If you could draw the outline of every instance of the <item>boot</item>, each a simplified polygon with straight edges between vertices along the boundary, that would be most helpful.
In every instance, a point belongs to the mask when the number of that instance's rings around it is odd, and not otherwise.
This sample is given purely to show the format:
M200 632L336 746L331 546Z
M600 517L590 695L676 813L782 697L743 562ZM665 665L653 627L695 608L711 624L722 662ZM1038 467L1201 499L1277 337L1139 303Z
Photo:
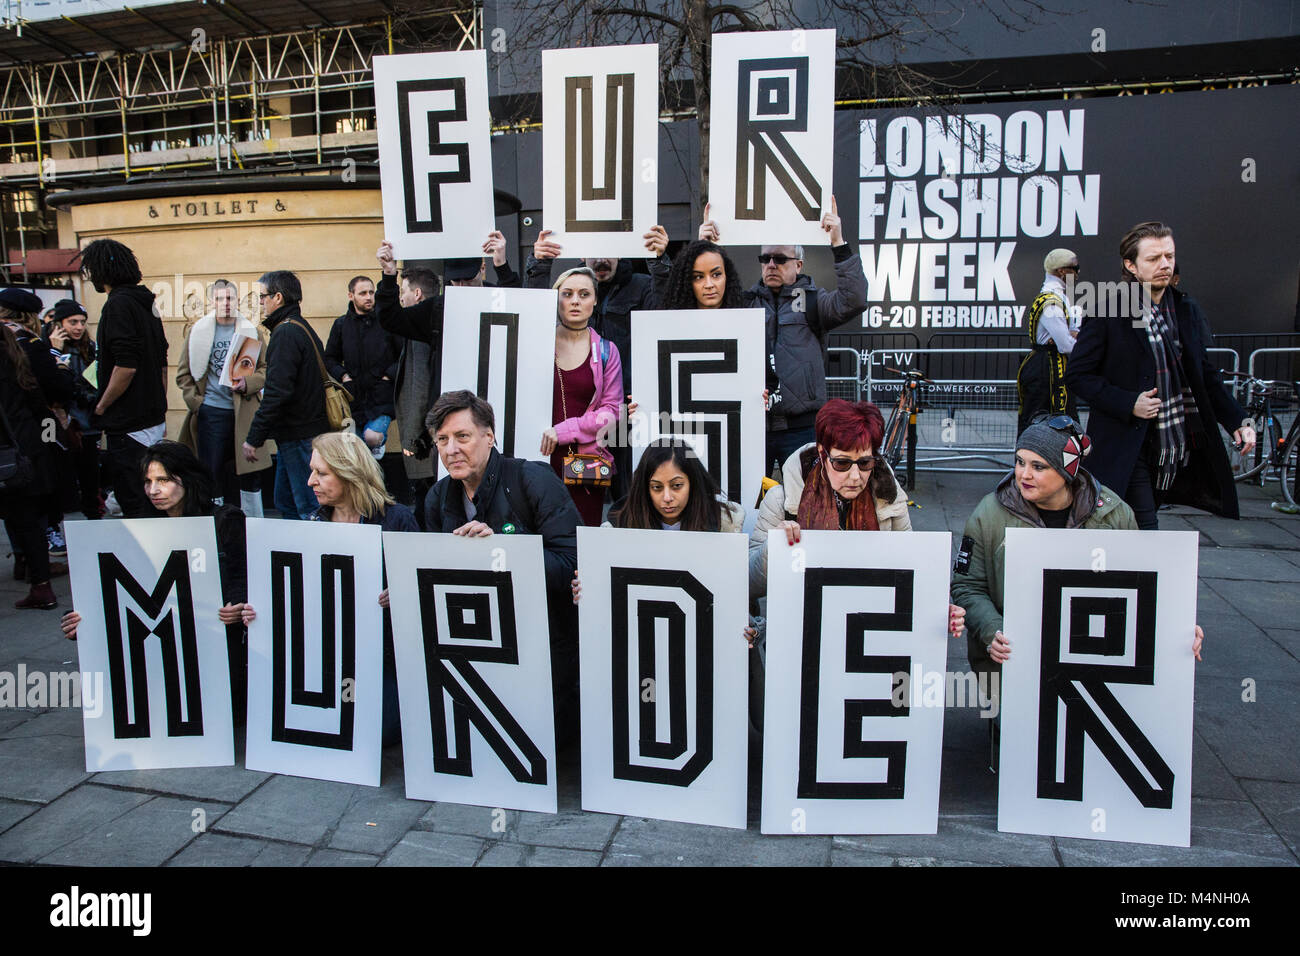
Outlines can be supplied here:
M35 609L46 610L55 608L58 602L49 582L38 585L32 585L26 598L16 602L14 606L18 609Z

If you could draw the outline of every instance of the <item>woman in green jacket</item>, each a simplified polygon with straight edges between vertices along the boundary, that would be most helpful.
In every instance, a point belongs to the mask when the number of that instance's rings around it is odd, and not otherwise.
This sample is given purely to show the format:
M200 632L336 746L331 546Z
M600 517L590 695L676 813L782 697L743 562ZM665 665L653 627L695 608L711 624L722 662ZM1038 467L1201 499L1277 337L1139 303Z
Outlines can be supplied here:
M1080 464L1090 448L1090 440L1069 416L1060 416L1030 425L1017 440L1014 471L1003 478L995 490L984 497L968 520L952 583L952 600L965 608L969 662L977 673L997 671L1010 656L1011 643L1002 632L1005 574L1005 532L1007 528L1083 528L1117 530L1139 530L1132 510L1113 489L1100 485ZM1203 638L1202 629L1197 625L1192 649L1198 661Z

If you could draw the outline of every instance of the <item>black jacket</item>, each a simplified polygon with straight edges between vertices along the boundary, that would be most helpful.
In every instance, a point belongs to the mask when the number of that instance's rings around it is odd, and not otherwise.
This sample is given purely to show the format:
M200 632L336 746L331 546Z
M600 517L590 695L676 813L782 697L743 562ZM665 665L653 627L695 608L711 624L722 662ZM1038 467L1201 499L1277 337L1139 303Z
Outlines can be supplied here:
M127 388L93 424L112 434L122 434L155 426L164 422L167 408L164 374L167 366L168 345L161 320L155 311L154 294L141 285L111 289L101 311L97 333L98 363L97 367L98 399L102 397L116 367L136 369L136 374Z
M266 378L261 401L246 438L248 445L259 448L269 438L281 441L309 439L330 430L325 407L324 386L317 354L323 354L323 348L317 335L302 317L298 303L290 303L268 315L263 321L270 333L267 349Z
M657 307L652 276L636 272L631 261L621 258L612 278L597 285L597 299L590 323L599 335L612 341L622 359L623 395L631 394L631 355L630 314L634 311L649 310ZM530 255L526 265L527 283L530 288L551 289L553 259L538 259ZM657 269L666 272L670 267L670 259L665 255L651 264Z
M1085 319L1065 370L1066 388L1091 406L1087 430L1094 444L1086 466L1098 481L1123 495L1153 420L1139 419L1132 412L1139 393L1155 387L1155 365L1145 329L1128 318L1098 317ZM1215 426L1216 420L1230 433L1240 427L1246 413L1229 393L1213 363L1208 359L1202 339L1203 317L1198 305L1188 296L1171 287L1165 294L1172 296L1183 352L1182 369L1207 433L1204 443L1192 449L1190 464L1179 469L1172 487L1162 497L1163 501L1185 504L1237 519L1238 501L1226 450Z
M441 295L425 299L408 308L400 305L400 291L396 276L383 275L376 289L375 310L381 326L386 332L404 339L413 339L430 344L429 374L430 378L430 395L435 398L439 393L442 331L443 327L443 299ZM405 372L404 347L399 357L397 373L394 377L394 396L400 393ZM407 442L407 436L403 435L403 442Z
M474 519L488 525L499 535L509 523L516 534L539 534L543 537L544 559L548 595L553 617L559 612L572 609L571 582L576 566L576 529L582 522L567 489L549 466L541 463L503 457L494 447L473 501L476 511ZM447 474L429 490L425 503L425 529L431 532L451 532L467 523L463 483Z
M0 509L7 514L10 507L33 507L32 503L26 500L28 496L42 496L48 494L50 488L57 486L48 444L42 441L42 422L51 415L39 386L27 391L18 384L17 371L6 350L0 346L0 405L12 436L0 424L0 445L14 444L22 454L30 460L32 467L31 481L23 487L9 490L0 487Z
M383 329L375 311L360 316L350 304L348 310L333 323L325 350L326 366L332 376L342 383L345 373L352 378L345 385L353 397L351 405L354 419L362 425L379 415L395 416L394 389L402 343Z
M769 372L775 372L775 382L769 374L769 385L773 388L772 405L768 419L768 428L775 431L812 426L817 413L827 400L825 361L827 336L835 328L861 315L866 303L867 288L860 257L845 243L833 248L837 285L834 291L819 289L808 275L800 274L792 285L783 287L775 293L760 281L743 295L745 307L764 307Z

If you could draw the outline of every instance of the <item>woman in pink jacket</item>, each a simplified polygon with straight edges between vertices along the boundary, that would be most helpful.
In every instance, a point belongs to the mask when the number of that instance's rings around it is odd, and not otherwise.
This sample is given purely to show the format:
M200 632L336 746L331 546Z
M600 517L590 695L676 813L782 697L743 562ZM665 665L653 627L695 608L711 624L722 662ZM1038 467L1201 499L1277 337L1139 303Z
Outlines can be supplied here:
M583 267L566 270L554 284L558 297L552 420L556 423L542 434L541 453L550 455L553 469L565 480L564 459L567 454L597 455L602 461L584 463L604 480L613 476L613 455L597 440L603 429L618 422L622 396L621 357L613 343L600 337L589 325L596 300L596 277L590 269ZM598 527L601 523L606 487L565 483L585 525Z

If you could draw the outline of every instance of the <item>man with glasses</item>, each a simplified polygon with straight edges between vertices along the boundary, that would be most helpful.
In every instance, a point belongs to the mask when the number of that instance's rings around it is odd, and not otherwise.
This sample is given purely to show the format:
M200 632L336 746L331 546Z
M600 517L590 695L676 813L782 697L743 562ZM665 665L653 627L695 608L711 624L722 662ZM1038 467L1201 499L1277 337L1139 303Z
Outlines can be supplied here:
M266 375L262 398L242 448L246 461L256 462L257 450L271 437L277 444L276 473L274 500L282 519L307 520L319 505L307 482L310 475L311 440L329 429L321 366L323 347L318 336L302 317L300 305L302 295L300 281L292 271L271 271L258 280L263 289L259 296L264 324L270 333L266 354Z
M836 275L835 291L820 290L809 276L803 274L804 254L802 246L765 246L760 249L761 281L745 292L746 307L762 306L766 312L767 382L770 394L767 427L766 468L784 463L793 452L815 440L815 419L827 399L825 372L827 335L834 329L861 315L866 305L866 280L859 257L845 240L833 195L830 210L822 217L821 226L829 234ZM706 207L706 220L699 229L699 239L720 242L719 232Z
M1044 260L1045 279L1039 292L1027 311L1026 321L1031 350L1018 369L1017 383L1019 402L1018 432L1023 432L1036 417L1043 413L1076 417L1075 400L1067 391L1065 383L1066 358L1074 347L1077 323L1073 319L1077 311L1069 299L1079 272L1078 256L1068 249L1058 248L1048 253Z

